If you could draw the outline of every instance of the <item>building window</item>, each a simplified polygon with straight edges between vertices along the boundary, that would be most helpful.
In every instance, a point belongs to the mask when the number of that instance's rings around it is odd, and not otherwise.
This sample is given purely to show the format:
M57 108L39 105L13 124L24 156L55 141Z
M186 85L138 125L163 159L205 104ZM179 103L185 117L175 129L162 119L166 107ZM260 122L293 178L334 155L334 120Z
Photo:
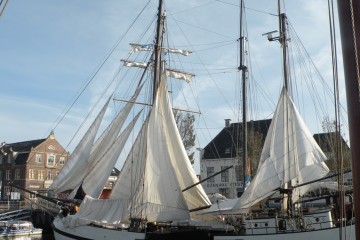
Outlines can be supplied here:
M47 172L47 180L52 180L52 172L53 171L49 170Z
M207 167L207 177L209 177L214 174L214 167ZM213 177L209 179L208 178L207 182L215 182L215 177Z
M65 163L65 157L60 157L59 162L60 165L64 165Z
M242 171L242 167L241 169L242 166L238 165L235 166L235 171L236 181L241 181L242 179L242 173L241 175Z
M55 165L55 155L51 154L49 154L47 160L47 166L52 167L56 166Z
M219 191L219 193L227 198L231 197L230 196L230 189L228 188L220 188Z
M0 164L3 164L4 160L4 156L2 155L0 155Z
M7 163L11 163L12 158L11 154L8 154L7 157Z
M225 170L227 171L221 172L221 182L229 182L229 170ZM223 170L227 168L229 167L227 166L223 166L222 165L221 170Z
M44 180L44 170L39 170L38 173L38 180Z
M231 149L229 148L231 147L226 147L225 150L224 154L225 153L226 154L230 154Z
M4 189L4 198L7 199L5 198L10 197L10 188L11 190L10 186L5 186Z
M29 179L35 179L35 170L33 169L29 169Z
M36 154L36 163L42 163L42 154Z
M6 178L4 179L9 180L11 179L11 170L6 170Z
M3 178L3 172L4 171L0 170L0 180L4 179Z
M20 169L15 169L15 179L18 179L16 180L20 179Z

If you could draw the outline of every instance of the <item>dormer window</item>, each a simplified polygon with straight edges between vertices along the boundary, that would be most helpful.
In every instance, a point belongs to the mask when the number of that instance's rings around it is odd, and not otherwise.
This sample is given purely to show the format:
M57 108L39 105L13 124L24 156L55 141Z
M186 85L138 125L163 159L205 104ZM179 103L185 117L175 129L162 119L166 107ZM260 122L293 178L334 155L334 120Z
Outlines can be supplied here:
M226 154L230 154L231 149L229 148L231 147L226 147L225 150L224 154L225 153Z

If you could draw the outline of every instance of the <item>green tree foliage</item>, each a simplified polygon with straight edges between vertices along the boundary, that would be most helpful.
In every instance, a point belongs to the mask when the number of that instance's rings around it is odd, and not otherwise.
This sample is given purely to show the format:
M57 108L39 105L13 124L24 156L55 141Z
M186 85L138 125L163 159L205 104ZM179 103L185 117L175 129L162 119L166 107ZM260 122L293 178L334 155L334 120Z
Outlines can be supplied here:
M180 133L180 135L186 150L189 158L189 159L193 165L194 161L194 152L193 148L195 145L195 137L194 128L195 116L189 113L183 113L179 111L174 111L174 115L176 123Z

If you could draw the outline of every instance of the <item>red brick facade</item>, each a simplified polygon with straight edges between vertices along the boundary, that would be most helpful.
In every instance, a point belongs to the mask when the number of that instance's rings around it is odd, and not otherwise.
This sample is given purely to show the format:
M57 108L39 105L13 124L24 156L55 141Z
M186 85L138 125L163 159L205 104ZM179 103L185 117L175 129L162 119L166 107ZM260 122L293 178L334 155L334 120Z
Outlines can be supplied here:
M67 161L69 155L56 139L52 132L46 139L33 140L29 141L8 144L4 143L0 145L0 167L1 195L0 199L4 200L8 198L8 192L19 192L19 190L14 188L9 187L9 183L13 184L31 191L45 193L55 177ZM24 196L29 197L29 194Z

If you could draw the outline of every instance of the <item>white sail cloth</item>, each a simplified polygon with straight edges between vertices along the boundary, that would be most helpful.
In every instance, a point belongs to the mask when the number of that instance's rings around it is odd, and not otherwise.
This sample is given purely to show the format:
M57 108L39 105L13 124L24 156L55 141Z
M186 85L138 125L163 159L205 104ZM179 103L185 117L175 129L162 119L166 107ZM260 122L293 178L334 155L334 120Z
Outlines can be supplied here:
M135 124L139 117L141 112L139 112L127 127L117 138L111 145L108 149L108 151L103 154L100 159L94 167L88 171L88 175L85 178L82 184L83 191L89 196L96 198L100 197L100 195L113 169L128 138L135 125Z
M94 139L98 130L98 125L96 129L91 130L93 135L91 144L89 141L86 149L77 147L68 162L60 172L54 181L52 185L55 193L59 193L71 189L73 190L69 197L70 199L74 197L79 187L83 184L89 186L95 181L94 175L90 174L99 163L105 154L109 154L110 150L109 148L113 145L133 105L141 90L143 85L139 85L131 99L117 115L101 135L94 143ZM96 186L92 186L87 189L92 197L96 197L98 191L90 190ZM112 171L113 165L110 170L103 170L107 172ZM85 183L91 179L94 179L88 184ZM100 126L101 118L98 123ZM78 157L79 154L83 157ZM81 146L82 142L78 145ZM69 162L73 162L70 165ZM110 175L109 173L106 178ZM83 179L87 178L86 181ZM100 186L97 186L98 189Z
M77 226L92 224L118 227L120 223L128 221L128 204L127 200L121 199L94 199L88 196L86 196L82 202L81 206L76 214L72 215L68 215L64 220L67 227L73 228Z
M314 139L289 96L285 88L283 88L276 110L267 135L261 156L257 173L253 180L239 200L235 208L248 208L274 193L275 190L283 186L284 183L290 182L294 185L312 181L323 177L330 171L323 161L327 158ZM310 186L303 186L301 192L303 193L307 191ZM293 197L299 196L295 193Z
M149 116L140 132L120 174L116 184L112 190L111 199L126 198L131 203L130 210L131 217L145 217L150 221L158 221L181 220L189 219L189 209L210 205L210 202L200 184L188 191L182 192L182 189L197 182L198 180L189 160L180 137L174 118L170 103L165 79L162 79L157 94L154 104Z
M75 182L71 176L75 176L79 173L81 173L86 166L89 158L90 154L97 132L110 100L110 97L98 115L95 119L90 127L77 146L74 151L70 156L67 162L54 180L49 189L53 190L55 193L59 193L69 189L73 189L78 186L78 182Z
M323 161L327 158L312 136L288 94L285 87L282 92L268 132L265 141L256 175L241 197L235 201L231 201L231 203L223 202L218 206L215 203L208 212L243 212L247 210L252 206L270 196L286 183L291 182L293 186L299 184L309 182L323 177L330 171ZM310 190L313 185L305 185L297 189L302 194ZM293 194L293 202L298 200L299 194Z

